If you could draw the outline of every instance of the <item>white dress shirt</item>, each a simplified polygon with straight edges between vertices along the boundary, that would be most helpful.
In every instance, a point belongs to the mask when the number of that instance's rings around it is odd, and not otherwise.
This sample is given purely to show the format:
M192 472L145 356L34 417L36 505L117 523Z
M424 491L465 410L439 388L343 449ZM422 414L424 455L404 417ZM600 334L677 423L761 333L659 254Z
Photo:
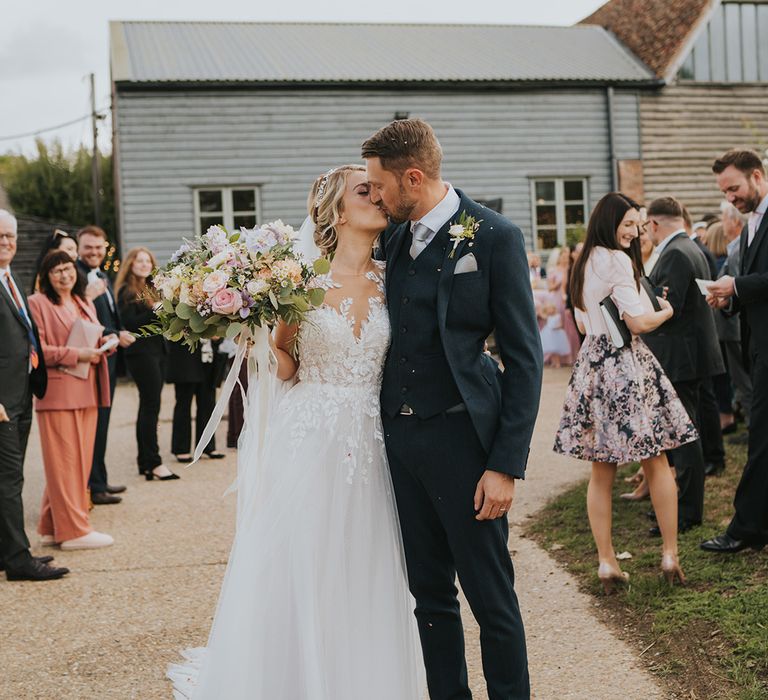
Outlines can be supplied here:
M755 211L750 214L748 221L748 233L747 246L751 245L756 233L760 226L763 217L768 209L768 195L765 196L755 210Z
M663 251L672 240L676 237L681 234L688 235L684 229L679 230L674 232L668 236L660 243L655 247L655 252L659 258Z
M9 281L12 286L17 298L21 301L22 307L19 311L23 317L31 328L31 323L28 312L25 306L24 297L13 280L12 274L9 267L0 267L0 281L11 299L12 303L16 306L14 295L9 287ZM6 277L6 272L11 274L10 280Z
M411 221L411 232L419 224L423 225L429 230L429 234L425 237L425 247L431 242L437 233L456 213L460 205L460 198L452 186L448 183L448 189L445 195L435 207L426 214L420 220Z

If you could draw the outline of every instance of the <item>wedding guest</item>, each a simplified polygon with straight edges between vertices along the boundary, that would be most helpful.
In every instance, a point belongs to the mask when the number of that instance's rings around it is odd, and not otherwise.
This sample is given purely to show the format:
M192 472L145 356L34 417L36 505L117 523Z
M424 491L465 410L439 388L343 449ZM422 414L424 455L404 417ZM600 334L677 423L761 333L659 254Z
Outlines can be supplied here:
M709 270L709 280L715 279L717 275L717 268L715 258L705 244L700 235L706 231L706 225L699 221L699 228L695 228L688 209L682 205L682 212L683 226L685 231L689 237L697 246L704 256L707 262Z
M203 340L193 352L180 343L168 343L169 352L166 381L175 385L175 397L176 401L173 415L171 449L178 462L187 463L192 461L191 405L194 398L196 404L195 427L196 443L200 440L204 429L214 409L216 400L216 389L221 383L226 366L226 356L218 351L219 341ZM204 449L202 454L211 459L222 459L226 455L216 451L216 439L214 434Z
M114 334L118 336L120 347L125 349L135 341L134 335L125 330L121 322L110 280L101 268L107 253L107 234L98 226L86 226L77 233L78 249L78 269L86 284L87 296L93 300L99 321L105 328L105 335ZM111 354L108 361L110 401L99 408L96 438L93 453L93 463L89 483L92 501L96 505L117 504L123 499L116 495L125 491L126 486L109 484L105 458L112 401L116 384L117 364L117 354Z
M599 558L598 576L607 594L618 583L626 582L630 576L619 568L612 542L612 490L618 463L640 461L647 478L662 537L662 570L668 581L685 580L678 561L677 530L677 488L664 452L696 439L696 431L669 381L653 354L638 336L659 327L673 316L672 306L664 299L658 298L659 312L655 310L640 284L641 262L639 244L640 206L622 193L609 193L598 202L589 220L584 248L573 269L571 287L577 322L586 335L570 380L554 448L556 452L592 462L592 471L587 494L587 511ZM631 343L619 348L612 341L599 304L609 296L632 335Z
M747 427L749 426L752 400L752 384L750 374L744 363L741 338L740 315L738 311L732 311L726 314L722 311L716 311L715 314L731 319L732 326L729 340L725 341L725 357L734 389L735 403ZM720 277L739 275L741 257L740 238L746 219L732 204L724 201L722 211L723 230L727 241L727 260L721 270ZM744 433L728 438L731 443L747 444L749 434Z
M74 261L77 259L77 242L75 238L65 231L56 228L51 235L45 239L35 264L35 269L36 273L30 293L33 294L39 291L39 283L37 271L39 270L43 259L51 250L62 250L70 254Z
M546 286L543 282L546 278L547 274L545 269L542 266L540 255L535 253L528 253L529 275L531 283L534 289L541 288L546 288Z
M574 319L572 303L569 290L569 283L572 266L573 253L570 247L566 245L559 249L556 260L556 264L548 275L547 282L558 312L561 317L561 326L568 338L569 350L569 356L566 360L566 364L572 364L582 343Z
M158 440L158 424L164 380L166 348L162 335L153 335L146 337L138 337L135 343L124 350L124 356L128 371L136 384L139 394L139 405L135 428L137 447L137 461L139 473L149 480L171 480L179 478L164 465L160 454ZM155 257L147 248L139 247L130 250L122 262L115 286L119 315L126 330L133 333L139 333L143 327L157 320L152 307L159 299L151 283L151 275L157 264Z
M719 412L721 433L725 435L736 431L736 423L733 408L733 389L728 367L727 348L726 344L728 340L738 339L738 319L726 317L717 311L714 315L715 324L726 371L716 376L712 379ZM715 222L707 229L706 244L715 257L717 263L719 276L727 259L727 243L722 222ZM708 472L705 466L705 474Z
M37 327L30 312L28 302L11 268L17 249L18 232L16 218L6 210L0 208L0 336L3 340L0 367L0 571L5 571L7 580L54 580L68 574L68 569L51 566L52 556L35 557L31 554L29 541L25 532L22 494L24 461L32 419L32 396L44 397L48 380Z
M655 248L654 244L649 235L647 230L648 224L646 209L642 208L642 216L639 231L639 236L641 256L643 268L643 272L646 277L650 275L657 261L659 256Z
M544 325L540 329L541 344L545 363L550 365L554 368L560 368L563 363L570 364L571 360L571 349L568 337L563 327L563 318L555 303L543 303L538 313L544 321Z
M40 332L41 346L48 370L49 383L46 395L35 403L38 421L46 481L38 529L44 544L60 544L63 549L88 549L105 547L113 544L113 537L94 531L89 520L88 478L91 466L99 407L110 403L107 357L95 347L67 345L70 334L78 319L100 327L93 302L86 298L84 281L78 274L73 260L66 252L53 250L45 257L40 268L40 292L29 298L31 311ZM80 363L87 363L87 375L84 379L70 373ZM112 336L98 338L99 346Z
M768 184L765 167L759 155L752 151L730 151L715 161L712 169L717 177L717 184L728 200L743 214L749 214L748 222L741 235L741 259L738 273L724 276L709 288L708 303L714 308L740 310L741 335L746 364L750 367L753 391L753 401L748 436L748 458L734 499L735 513L726 532L702 543L702 549L720 553L735 553L749 547L759 549L768 544L768 411L768 276Z

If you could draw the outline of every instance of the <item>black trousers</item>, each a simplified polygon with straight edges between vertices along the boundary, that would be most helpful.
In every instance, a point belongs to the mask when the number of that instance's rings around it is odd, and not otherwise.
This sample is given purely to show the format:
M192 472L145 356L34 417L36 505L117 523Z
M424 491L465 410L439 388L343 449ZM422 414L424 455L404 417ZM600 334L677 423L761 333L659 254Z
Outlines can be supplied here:
M216 388L213 382L206 382L188 383L175 383L175 397L176 401L173 415L171 452L176 455L190 453L192 448L191 443L191 408L193 397L196 403L195 430L196 442L200 440L204 429L215 407ZM214 434L204 450L207 454L216 450Z
M678 517L681 523L700 524L703 518L704 486L705 479L704 470L704 462L701 439L671 450L673 462L676 470L679 490L678 505ZM695 380L672 383L690 418L701 435L701 430L698 412L699 399L701 380Z
M150 471L162 463L158 441L158 424L164 378L165 359L163 354L140 353L126 355L126 364L129 372L136 384L139 394L139 405L136 423L137 459L139 473Z
M704 463L720 464L724 463L725 453L722 432L720 425L720 409L715 392L715 386L713 378L705 378L701 383L699 394L698 410L699 422L697 426L700 431Z
M728 534L735 538L752 542L768 544L768 352L752 356L751 374L753 391L748 440L748 459L734 499L735 514L728 528Z
M110 407L99 407L92 465L89 481L89 486L91 493L101 493L106 492L108 481L107 470L105 460L112 401L114 397L116 382L116 369L117 365L116 354L108 358L110 393Z
M8 568L19 568L32 558L29 550L30 544L25 532L22 495L23 485L23 465L32 419L32 399L30 394L23 410L9 421L0 423L0 559Z
M481 631L482 660L489 700L527 700L530 696L525 635L514 584L514 572L508 549L508 525L506 517L489 521L476 521L473 500L477 484L484 471L486 457L467 412L421 420L414 416L383 417L387 450L403 537L410 588L416 600L416 614L431 700L455 700L471 698L464 652L464 637L455 581L457 575Z

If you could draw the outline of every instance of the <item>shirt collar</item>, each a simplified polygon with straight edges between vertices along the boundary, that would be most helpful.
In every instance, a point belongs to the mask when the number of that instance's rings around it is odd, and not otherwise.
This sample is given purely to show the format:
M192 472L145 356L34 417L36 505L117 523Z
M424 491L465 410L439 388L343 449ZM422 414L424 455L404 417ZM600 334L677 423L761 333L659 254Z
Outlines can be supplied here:
M459 207L460 199L452 185L448 184L448 190L444 196L437 205L420 219L411 222L411 231L418 223L426 226L431 232L435 233L441 229L446 222L455 214Z
M671 241L675 238L682 233L682 234L687 235L684 229L680 229L671 234L660 243L656 247L656 252L660 255L669 243Z

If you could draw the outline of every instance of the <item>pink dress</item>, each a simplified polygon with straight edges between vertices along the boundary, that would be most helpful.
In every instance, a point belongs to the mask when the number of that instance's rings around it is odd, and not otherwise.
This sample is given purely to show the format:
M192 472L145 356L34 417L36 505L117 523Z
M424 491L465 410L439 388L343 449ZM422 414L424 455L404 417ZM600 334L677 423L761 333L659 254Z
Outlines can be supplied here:
M599 306L600 301L610 295L622 315L637 316L653 310L646 293L637 291L630 258L622 251L597 247L592 252L585 268L583 294L584 310L576 308L576 318L586 329L586 337L577 358L567 392L554 447L556 452L584 460L614 463L632 462L652 457L698 438L695 428L672 386L655 357L640 338L634 337L630 346L618 348L612 343Z

